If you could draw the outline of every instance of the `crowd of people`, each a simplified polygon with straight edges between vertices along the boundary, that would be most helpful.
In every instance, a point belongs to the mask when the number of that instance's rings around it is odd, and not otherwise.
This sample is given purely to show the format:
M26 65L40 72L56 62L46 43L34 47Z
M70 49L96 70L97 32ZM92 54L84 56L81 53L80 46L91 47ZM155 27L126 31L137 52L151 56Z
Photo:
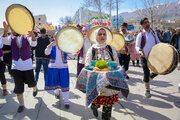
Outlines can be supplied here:
M4 27L4 33L0 39L0 80L2 85L3 91L3 96L9 95L8 94L6 83L5 72L6 65L10 75L14 81L15 87L14 92L17 96L19 102L19 106L16 112L23 112L24 108L24 101L23 97L24 89L24 84L26 84L33 89L33 94L34 98L38 93L38 89L37 84L39 78L39 74L41 70L41 66L43 66L45 85L45 90L54 90L55 96L59 100L60 91L62 92L64 99L64 105L67 110L70 106L69 97L69 73L67 61L67 56L73 58L77 56L77 78L84 67L92 64L91 61L94 60L108 60L110 59L117 62L117 66L122 66L126 72L125 79L131 79L128 75L129 64L131 60L133 66L140 67L140 60L144 74L143 80L145 85L145 95L147 98L151 98L150 87L150 81L158 74L151 73L147 65L147 57L152 47L157 44L161 42L168 43L172 45L180 52L180 28L177 28L176 31L171 31L167 30L164 32L159 30L153 31L150 27L149 19L145 18L140 21L143 30L139 32L129 33L127 30L128 23L124 23L121 25L121 29L120 33L124 36L126 42L124 48L117 52L114 47L106 44L107 39L107 35L106 31L103 27L96 30L94 34L96 43L92 45L88 37L89 30L87 27L79 26L77 27L82 33L84 37L84 44L82 48L75 54L67 54L60 50L57 46L56 36L57 32L52 35L47 35L46 29L42 28L39 33L30 30L28 35L21 35L12 30L11 29L11 33L8 33L9 27L5 22L3 23ZM91 105L91 108L95 117L97 117L98 113L97 109L102 105L103 105L102 119L107 120L111 119L112 105L118 101L118 91L107 88L104 88L101 92L99 96L95 99ZM34 55L35 57L36 64L35 71L35 76L34 73L33 65ZM35 56L33 53L35 50ZM180 70L180 67L177 68Z

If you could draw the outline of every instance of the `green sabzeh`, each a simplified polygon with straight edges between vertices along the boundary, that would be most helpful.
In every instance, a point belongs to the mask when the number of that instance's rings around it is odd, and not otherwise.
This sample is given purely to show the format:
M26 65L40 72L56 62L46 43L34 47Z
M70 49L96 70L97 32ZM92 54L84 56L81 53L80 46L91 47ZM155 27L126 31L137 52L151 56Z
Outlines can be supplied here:
M103 60L100 60L96 62L95 67L98 67L100 69L108 68L108 66L107 62Z

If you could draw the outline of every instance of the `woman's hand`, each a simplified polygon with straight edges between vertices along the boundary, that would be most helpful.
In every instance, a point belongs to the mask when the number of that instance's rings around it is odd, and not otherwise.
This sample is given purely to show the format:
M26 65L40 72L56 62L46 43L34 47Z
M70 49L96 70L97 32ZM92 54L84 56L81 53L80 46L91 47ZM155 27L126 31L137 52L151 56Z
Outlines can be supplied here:
M56 45L56 42L54 41L53 41L47 46L49 49L54 45Z
M80 54L80 50L79 49L75 55L74 53L74 56L78 56Z

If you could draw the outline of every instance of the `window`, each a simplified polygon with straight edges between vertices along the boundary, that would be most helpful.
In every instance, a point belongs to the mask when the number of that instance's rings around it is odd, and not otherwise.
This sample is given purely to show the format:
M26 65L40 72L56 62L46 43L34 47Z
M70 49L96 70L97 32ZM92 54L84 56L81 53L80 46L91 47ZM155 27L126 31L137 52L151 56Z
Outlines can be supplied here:
M41 19L42 18L38 18L39 22Z
M41 23L38 24L41 25Z

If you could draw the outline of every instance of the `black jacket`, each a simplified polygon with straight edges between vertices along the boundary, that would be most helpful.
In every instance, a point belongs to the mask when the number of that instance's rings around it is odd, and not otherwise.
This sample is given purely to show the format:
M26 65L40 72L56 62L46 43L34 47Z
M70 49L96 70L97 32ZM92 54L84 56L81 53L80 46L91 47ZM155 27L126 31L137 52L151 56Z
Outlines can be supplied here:
M45 54L45 50L46 48L50 43L49 37L45 36L42 36L38 38L37 41L37 45L35 50L35 54L36 58L48 59L51 57L46 55Z
M178 50L180 46L178 46L178 39L180 36L180 34L174 34L170 42L171 46L172 45Z

